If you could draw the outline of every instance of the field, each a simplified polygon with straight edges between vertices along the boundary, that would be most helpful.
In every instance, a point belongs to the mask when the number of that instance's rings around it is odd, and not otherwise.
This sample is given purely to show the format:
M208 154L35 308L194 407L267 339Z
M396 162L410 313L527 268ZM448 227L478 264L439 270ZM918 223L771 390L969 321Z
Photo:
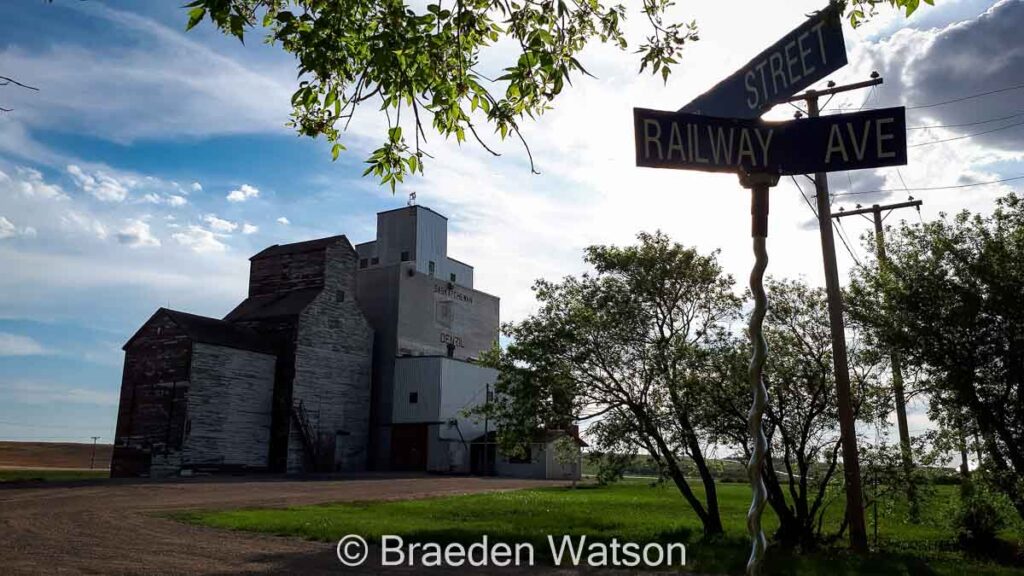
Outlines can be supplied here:
M18 442L0 441L0 468L32 468L89 469L93 445L86 443L30 442ZM95 469L108 469L113 447L109 444L96 444Z
M92 460L93 445L84 443L26 442L0 442L0 483L16 481L53 481L104 478L109 476L109 468L112 446L108 444L97 444L94 463Z
M177 519L214 527L302 537L330 543L352 532L377 541L382 534L399 534L408 541L476 543L484 533L493 541L533 543L539 557L548 549L546 535L584 535L602 540L680 542L687 544L687 570L706 573L742 573L748 550L743 519L749 502L749 487L725 483L718 488L727 537L711 542L703 540L699 522L672 486L653 486L635 480L608 487L550 488L406 501L348 503L280 509L250 509L176 514ZM935 500L925 507L927 515L920 525L902 523L898 505L892 514L881 514L877 549L867 558L853 558L839 547L800 557L787 556L771 549L768 558L768 574L1023 574L1018 568L979 559L965 558L955 547L948 521L950 507L957 497L957 487L939 485ZM1010 546L1019 546L1024 537L1024 529L1018 526L1001 534ZM838 525L841 506L830 507L826 524ZM767 531L771 531L778 523L769 507L765 515Z

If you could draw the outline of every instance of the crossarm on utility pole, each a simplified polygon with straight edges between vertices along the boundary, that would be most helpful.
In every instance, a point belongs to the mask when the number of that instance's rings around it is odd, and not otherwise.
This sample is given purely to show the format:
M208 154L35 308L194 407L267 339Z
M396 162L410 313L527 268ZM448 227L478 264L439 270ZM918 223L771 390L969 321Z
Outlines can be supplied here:
M901 359L898 351L892 350L890 356L894 400L904 472L907 477L907 494L910 505L910 518L915 523L920 520L920 507L913 478L913 457L906 408L905 392ZM832 213L831 217L837 220L843 217L872 213L875 235L876 255L880 269L885 270L889 265L886 253L882 213L902 208L918 208L923 204L919 199L885 205L876 204L868 208L860 208L855 210Z
M850 547L856 552L863 553L868 549L857 441L848 363L842 299L838 275L833 231L827 174L817 172L814 177L817 207L827 293L836 387L843 458L843 468L846 492L846 513L849 524ZM808 107L808 117L820 116L819 95L826 93L832 94L854 89L848 86L831 88L826 92L808 91L803 95ZM860 87L881 83L881 77L855 86Z

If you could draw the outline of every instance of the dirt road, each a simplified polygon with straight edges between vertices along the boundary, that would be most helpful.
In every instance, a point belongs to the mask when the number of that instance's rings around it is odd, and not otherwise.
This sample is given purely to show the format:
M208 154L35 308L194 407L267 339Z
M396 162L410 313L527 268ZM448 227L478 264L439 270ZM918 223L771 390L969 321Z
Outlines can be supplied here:
M243 480L117 483L113 482L68 486L0 488L0 574L222 574L241 573L334 574L379 573L371 566L358 571L339 566L333 545L283 537L265 536L192 526L159 517L158 512L188 509L220 509L252 506L273 507L346 501L417 498L453 494L534 487L550 483L538 481L488 478L424 477L409 478L379 477L331 481Z

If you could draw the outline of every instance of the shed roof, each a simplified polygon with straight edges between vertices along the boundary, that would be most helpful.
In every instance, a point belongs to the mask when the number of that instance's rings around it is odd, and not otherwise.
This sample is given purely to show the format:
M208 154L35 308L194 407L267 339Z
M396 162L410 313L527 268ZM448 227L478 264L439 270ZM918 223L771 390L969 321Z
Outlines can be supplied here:
M226 321L231 322L296 316L302 312L323 289L318 287L250 297L242 302L225 317Z
M265 249L250 258L252 260L288 254L293 254L316 251L322 250L329 246L339 242L344 242L351 247L351 244L345 235L338 235L328 237L282 245L276 244Z
M271 354L273 350L271 344L257 332L251 329L222 320L201 316L160 307L150 318L124 345L122 349L127 350L146 327L158 317L165 316L169 318L185 332L193 341L198 342Z

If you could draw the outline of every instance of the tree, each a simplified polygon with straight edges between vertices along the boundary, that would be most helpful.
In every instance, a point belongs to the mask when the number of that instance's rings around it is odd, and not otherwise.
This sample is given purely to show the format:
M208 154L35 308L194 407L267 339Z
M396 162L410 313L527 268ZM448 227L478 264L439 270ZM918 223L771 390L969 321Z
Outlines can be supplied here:
M639 243L629 247L595 246L586 249L586 261L596 272L555 282L538 281L533 288L540 307L535 314L518 323L504 325L504 332L513 339L496 364L502 369L496 387L497 401L491 404L498 428L511 444L532 432L528 427L570 417L576 421L601 417L587 432L599 449L649 453L700 518L707 536L723 533L715 483L704 451L708 434L701 428L707 399L699 391L706 386L708 356L703 344L711 341L738 312L739 300L732 292L733 279L723 273L714 254L706 256L672 242L662 233L638 235ZM693 463L706 494L702 502L685 473L684 458Z
M38 91L38 88L24 84L10 77L0 75L0 87L4 87L12 85L28 90L34 91ZM13 109L0 106L0 113L11 112Z
M469 135L494 155L477 130L481 124L490 125L502 140L513 134L525 146L534 172L532 155L520 132L520 123L546 112L574 77L589 74L578 58L585 47L596 42L610 43L626 51L630 46L624 33L625 7L592 0L458 0L429 2L419 11L398 0L196 0L187 5L189 30L208 17L219 29L244 41L247 30L259 26L266 30L265 40L279 45L298 59L299 83L292 98L294 127L303 135L327 137L335 159L344 148L341 136L360 104L379 101L388 123L386 141L369 156L367 172L394 188L406 175L423 171L428 122L444 138L454 137L460 144ZM641 10L648 23L647 33L636 49L640 57L640 71L649 70L667 80L686 43L698 40L697 23L667 22L666 13L675 3L671 0L641 0ZM878 3L905 9L909 17L921 0L852 0L847 14L854 27L872 16ZM484 69L481 63L483 52L505 40L499 55L507 58L498 70ZM403 111L414 136L411 146L402 127ZM836 10L847 10L846 0L834 2Z
M823 515L831 502L833 479L838 470L841 442L838 432L838 413L832 365L830 327L824 290L801 282L769 279L765 290L771 295L765 322L765 337L770 346L764 377L770 395L763 425L770 444L763 475L768 494L768 502L781 522L774 538L787 548L814 549L822 537ZM743 447L746 458L750 453L750 440L745 429L749 405L747 367L750 345L744 340L731 336L718 343L713 356L718 376L707 380L710 385L705 392L714 410L708 413L709 425L715 426L716 438L720 443ZM850 338L849 351L857 415L863 417L872 398L879 369L878 357L862 346L858 338Z
M950 219L944 214L938 220L922 225L903 224L888 236L889 266L856 269L851 286L850 315L872 328L873 335L885 345L897 348L909 362L925 367L931 375L931 413L947 426L960 431L964 453L968 434L976 427L981 440L988 477L1013 503L1019 514L1024 518L1024 305L1020 304L1024 288L1024 199L1012 194L999 199L991 216L974 215L966 211Z

